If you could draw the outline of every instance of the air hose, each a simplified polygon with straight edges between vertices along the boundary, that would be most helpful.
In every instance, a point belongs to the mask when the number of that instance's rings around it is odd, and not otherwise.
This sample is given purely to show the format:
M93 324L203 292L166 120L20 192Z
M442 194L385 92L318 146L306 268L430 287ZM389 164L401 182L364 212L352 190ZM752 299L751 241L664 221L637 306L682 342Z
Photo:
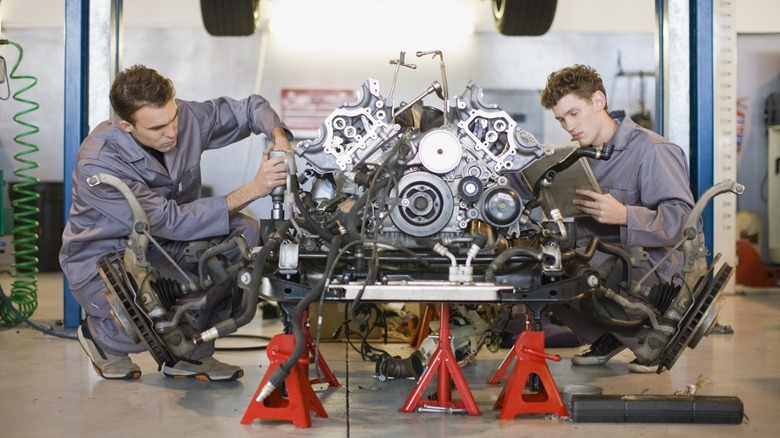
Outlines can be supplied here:
M27 156L35 153L40 149L34 144L24 139L39 132L39 127L21 119L26 115L38 109L39 103L20 97L37 84L37 77L26 75L17 75L16 72L23 58L23 50L20 45L10 40L0 39L0 46L7 45L15 46L19 53L18 59L10 72L10 79L26 80L30 83L13 94L13 99L29 107L13 115L13 120L27 129L14 137L14 141L24 149L13 156L21 164L13 173L22 181L13 185L13 190L20 196L12 202L14 225L14 253L15 257L13 279L10 296L11 305L15 305L19 314L25 318L29 318L37 308L37 284L36 275L38 271L37 244L39 223L37 219L39 211L36 205L40 195L36 191L29 189L39 183L38 179L26 173L40 166ZM0 319L8 323L17 323L22 321L8 306L5 301L0 301Z

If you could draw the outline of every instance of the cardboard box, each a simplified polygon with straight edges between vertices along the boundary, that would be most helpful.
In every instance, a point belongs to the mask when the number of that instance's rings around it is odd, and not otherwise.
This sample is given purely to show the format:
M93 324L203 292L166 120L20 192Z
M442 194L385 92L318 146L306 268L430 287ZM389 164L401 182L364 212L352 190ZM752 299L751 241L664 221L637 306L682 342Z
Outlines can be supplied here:
M347 322L350 318L349 313L352 302L326 302L322 304L315 302L309 306L310 333L316 342L318 335L317 330L321 323L322 328L319 332L319 342L344 341L348 331L358 334L362 333L360 326L351 321ZM402 309L405 314L411 314L420 317L424 304L418 303L375 303L381 312L387 309ZM384 328L377 326L370 334L369 339L378 339L384 336ZM376 323L376 310L372 310L370 319L363 325L372 326ZM400 317L389 316L385 318L389 326L389 330L393 330L396 321L392 320ZM397 336L388 336L388 342L393 342L397 340Z

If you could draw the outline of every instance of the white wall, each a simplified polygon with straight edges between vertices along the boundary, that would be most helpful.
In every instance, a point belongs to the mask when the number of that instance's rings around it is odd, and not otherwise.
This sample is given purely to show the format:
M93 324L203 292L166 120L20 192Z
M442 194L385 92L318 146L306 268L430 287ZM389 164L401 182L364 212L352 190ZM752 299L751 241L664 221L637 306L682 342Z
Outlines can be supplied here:
M212 38L202 29L198 0L125 0L124 5L124 64L143 63L153 66L176 81L179 98L204 99L219 95L243 96L257 89L277 106L281 87L358 87L368 76L379 79L385 93L389 91L393 70L387 61L397 56L400 50L414 51L431 47L408 47L378 46L375 51L356 55L340 52L335 48L349 45L349 41L333 42L333 50L314 52L286 47L270 35L263 52L263 32L246 38ZM638 79L616 78L618 55L625 70L654 70L654 0L560 0L552 31L541 37L506 38L494 31L487 0L463 0L473 11L477 33L457 48L444 51L451 93L460 93L471 78L485 88L540 89L549 71L577 62L595 66L605 78L611 108L635 111L639 97ZM39 146L41 152L30 158L41 166L29 172L44 181L62 181L63 36L64 0L0 0L0 36L22 43L25 52L19 73L37 76L38 84L22 96L39 104L41 108L21 118L39 127L39 132L26 138ZM263 143L258 138L232 147L228 154L211 154L204 165L207 181L218 195L227 192L252 176L259 153L250 143ZM9 180L14 181L13 171L19 167L16 156L25 150L13 141L13 137L27 130L11 119L29 106L5 99L0 102L0 165ZM780 3L773 0L740 0L737 4L737 31L744 33L780 32L780 23L773 19L780 11ZM414 60L419 69L401 73L396 93L397 100L414 97L439 76L438 61L427 58ZM564 140L564 135L548 117L542 133L534 132L542 141ZM354 36L357 40L413 31L402 27L383 29L378 21L376 34ZM264 27L278 0L262 0ZM12 68L18 53L5 45L0 50ZM646 95L652 110L652 81ZM256 214L262 215L266 207L258 205ZM14 81L12 94L23 86ZM0 84L0 97L4 97L4 84Z

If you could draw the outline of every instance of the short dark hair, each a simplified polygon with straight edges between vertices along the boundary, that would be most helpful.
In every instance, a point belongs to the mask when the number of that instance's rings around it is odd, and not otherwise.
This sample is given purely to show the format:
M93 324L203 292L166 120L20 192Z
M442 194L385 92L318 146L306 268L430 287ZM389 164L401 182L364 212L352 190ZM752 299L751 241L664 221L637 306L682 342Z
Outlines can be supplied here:
M134 65L117 74L110 91L110 101L115 114L124 120L133 124L135 123L135 115L138 110L145 106L161 107L168 103L175 95L175 88L171 80L161 75L156 71L141 65Z
M606 92L601 78L597 71L593 68L585 65L575 64L552 73L548 76L546 85L541 94L541 104L546 109L552 109L562 97L572 93L586 100L590 100L596 91L602 91L606 98ZM608 111L608 108L605 101L605 110Z

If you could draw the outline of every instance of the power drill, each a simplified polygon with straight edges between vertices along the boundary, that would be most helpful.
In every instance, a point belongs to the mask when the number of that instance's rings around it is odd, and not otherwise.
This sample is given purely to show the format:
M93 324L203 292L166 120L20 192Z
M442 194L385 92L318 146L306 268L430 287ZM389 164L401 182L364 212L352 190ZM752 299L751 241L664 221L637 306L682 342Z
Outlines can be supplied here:
M284 212L284 206L283 206L285 194L286 185L281 185L273 189L271 193L271 199L273 204L271 216L273 220L283 220L285 215ZM281 150L274 150L270 152L270 158L278 156L287 156L286 152Z

